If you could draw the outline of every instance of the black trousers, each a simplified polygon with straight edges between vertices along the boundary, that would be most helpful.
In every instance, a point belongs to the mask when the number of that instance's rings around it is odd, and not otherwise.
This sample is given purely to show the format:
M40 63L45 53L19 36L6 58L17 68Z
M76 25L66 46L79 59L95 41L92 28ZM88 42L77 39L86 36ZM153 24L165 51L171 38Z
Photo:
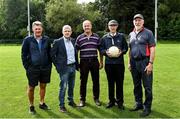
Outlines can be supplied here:
M80 62L80 80L81 78L80 87L80 100L82 101L86 101L86 92L87 82L89 71L91 74L93 85L93 95L94 100L99 99L99 94L100 90L99 83L99 63L97 58L93 58L91 59L81 59Z
M118 101L116 102L120 105L122 105L124 101L123 96L124 98L123 93L123 87L124 77L124 73L125 69L124 64L106 64L105 67L105 71L107 76L108 84L108 85L109 101L113 103L116 101ZM116 100L114 94L115 92L115 85L116 87Z
M151 109L152 101L153 98L152 93L153 74L147 75L145 71L144 71L146 66L147 66L149 62L149 58L144 58L146 59L138 60L139 61L131 59L131 70L132 68L131 72L133 80L134 88L134 93L136 104L136 105L144 105L144 106L145 108L150 109ZM143 103L143 95L142 84L145 90L145 99L144 104Z

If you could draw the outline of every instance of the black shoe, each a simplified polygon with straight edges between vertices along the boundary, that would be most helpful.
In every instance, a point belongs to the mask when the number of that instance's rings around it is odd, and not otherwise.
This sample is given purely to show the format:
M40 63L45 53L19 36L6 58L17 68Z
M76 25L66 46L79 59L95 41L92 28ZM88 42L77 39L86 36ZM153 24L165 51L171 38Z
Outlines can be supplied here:
M99 100L98 99L94 100L94 101L97 106L101 106L101 104Z
M80 107L84 107L85 105L85 101L80 101L79 106Z
M60 106L60 111L64 113L68 111L66 109L63 105L61 108Z
M144 117L148 116L151 112L151 110L150 109L147 109L143 110L143 111L140 115L140 117Z
M128 111L137 111L143 109L143 106L141 105L137 106L136 104L134 107L135 108L133 108Z
M113 102L109 102L106 107L106 108L110 108L114 106L116 104Z
M118 108L121 110L124 110L125 108L122 104L118 104Z
M69 102L68 105L72 107L76 107L77 106L74 102L73 100L73 102Z
M43 104L39 104L39 108L44 110L48 110L49 109L47 105L44 103Z
M30 106L29 109L29 113L32 114L36 114L36 111L34 106Z

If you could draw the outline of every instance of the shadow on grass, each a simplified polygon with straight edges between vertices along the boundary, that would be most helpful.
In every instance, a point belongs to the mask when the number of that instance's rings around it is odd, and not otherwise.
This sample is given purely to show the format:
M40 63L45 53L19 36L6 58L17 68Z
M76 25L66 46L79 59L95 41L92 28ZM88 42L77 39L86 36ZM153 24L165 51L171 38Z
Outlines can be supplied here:
M43 116L41 116L37 111L35 115L32 115L33 118L43 118Z
M169 116L160 112L153 110L152 109L152 113L148 116L151 118L173 118Z
M97 106L94 104L86 103L86 105L85 107L81 107L73 108L73 110L77 110L76 111L69 111L66 113L57 112L53 110L49 110L45 111L49 116L51 119L51 117L54 118L139 118L139 114L143 111L142 110L133 112L129 111L129 108L127 107L125 107L125 110L121 110L116 106L113 107L109 109L106 109L106 104L104 103L103 102L101 106ZM156 110L152 110L152 113L146 118L171 118L171 117L165 114L162 113L164 112L159 112ZM43 118L43 116L37 113L37 114L33 116L31 117L39 118ZM76 114L77 112L78 111L79 114Z
M46 110L46 113L51 117L55 117L58 118L56 117L60 118L60 115L57 114L52 111L54 110Z
M77 118L80 116L76 114L71 112L72 111L68 111L65 113L61 113L63 112L58 111L58 113L56 113L52 110L46 110L46 113L50 116L48 117L59 118L67 118L65 117L70 118ZM40 118L41 118L41 117L40 116Z
M104 103L103 102L101 106L97 106L94 104L92 104L86 103L86 106L84 107L79 108L81 115L85 118L112 118L127 117L137 117L135 116L131 116L127 115L130 113L126 110L121 110L116 106L112 107L114 108L106 109L106 104ZM87 111L88 110L90 111Z
M125 107L125 110L121 110L116 106L112 107L114 108L106 109L106 104L104 103L103 102L101 106L96 106L95 104L93 105L88 103L87 102L86 107L87 108L85 109L84 109L85 107L80 108L80 111L85 119L86 117L91 118L139 118L139 116L142 111L143 110L134 112L128 111L131 109L127 107ZM171 118L171 117L167 115L160 112L156 111L153 110L151 114L147 117L150 118ZM93 113L92 111L90 112L86 110L87 109L88 107L89 109L87 110L93 110Z

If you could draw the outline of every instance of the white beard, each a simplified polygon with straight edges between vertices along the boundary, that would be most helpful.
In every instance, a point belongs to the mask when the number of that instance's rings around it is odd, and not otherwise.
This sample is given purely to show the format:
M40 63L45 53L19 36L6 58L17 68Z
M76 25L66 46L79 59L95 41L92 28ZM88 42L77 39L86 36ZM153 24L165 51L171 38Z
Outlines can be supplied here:
M140 26L135 26L136 31L138 31L143 27Z

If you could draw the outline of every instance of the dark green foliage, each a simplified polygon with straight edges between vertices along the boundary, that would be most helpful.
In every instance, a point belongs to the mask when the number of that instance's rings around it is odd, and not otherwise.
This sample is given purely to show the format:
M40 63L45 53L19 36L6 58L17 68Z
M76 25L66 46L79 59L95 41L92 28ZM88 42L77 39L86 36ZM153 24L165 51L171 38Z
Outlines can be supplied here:
M73 36L77 36L78 34L82 32L82 21L86 19L90 19L93 24L93 31L103 33L107 31L107 24L109 20L114 19L118 21L120 25L118 30L123 33L128 34L133 28L132 18L136 13L140 13L144 15L145 21L145 26L154 31L154 14L155 0L97 0L93 3L85 4L77 4L77 0L30 0L31 19L30 20L31 23L36 20L40 20L44 25L45 33L51 37L57 38L62 35L61 30L62 26L66 24L70 24L73 28ZM19 39L24 38L27 34L27 0L0 0L0 39L8 39L12 38L15 39ZM180 38L180 0L158 0L158 38L166 39L176 39Z
M172 1L166 0L161 0L161 4L159 4L158 12L159 20L158 18L159 26L159 30L158 28L159 33L160 34L158 34L160 38L169 39L179 39L180 37L180 6L179 8L180 4L180 1L178 0L170 0Z

